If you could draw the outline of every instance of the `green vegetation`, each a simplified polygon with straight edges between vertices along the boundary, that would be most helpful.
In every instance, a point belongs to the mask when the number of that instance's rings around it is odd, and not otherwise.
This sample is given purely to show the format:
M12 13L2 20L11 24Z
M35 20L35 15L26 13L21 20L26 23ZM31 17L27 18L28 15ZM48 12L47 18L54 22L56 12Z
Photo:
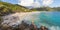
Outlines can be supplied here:
M32 11L22 6L16 4L12 4L5 2L1 2L0 0L0 22L2 18L1 17L6 15L18 12L27 12Z
M5 2L1 2L0 0L0 16L8 15L9 14L17 12L25 12L36 11L60 11L60 7L53 7L55 8L47 7L43 7L30 9L27 8L17 4L13 4Z
M53 7L54 11L60 11L60 7L54 7L54 9Z
M60 7L53 7L55 8L47 7L43 7L30 9L27 8L17 4L13 4L5 2L0 1L0 23L3 21L1 17L6 15L18 12L25 12L38 11L60 11ZM22 28L24 26L23 24ZM31 25L30 27L32 27ZM5 26L4 28L6 28ZM20 28L21 28L21 27L20 26Z
M30 10L22 6L16 4L12 4L5 2L0 2L0 16L1 16L12 13L19 12L29 12Z
M60 7L53 7L55 8L47 7L43 7L30 9L27 8L17 4L13 4L5 2L0 1L0 17L6 15L17 12L26 12L37 11L60 11ZM0 20L1 20L1 19L0 18Z
M31 10L43 11L49 11L53 8L47 7L41 7L39 8L34 8Z

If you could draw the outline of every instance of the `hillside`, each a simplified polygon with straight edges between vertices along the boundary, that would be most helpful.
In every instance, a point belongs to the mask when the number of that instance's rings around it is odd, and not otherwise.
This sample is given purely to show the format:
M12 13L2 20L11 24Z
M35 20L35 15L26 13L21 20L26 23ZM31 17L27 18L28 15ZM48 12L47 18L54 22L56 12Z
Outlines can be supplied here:
M29 9L23 6L17 4L13 4L5 2L0 1L0 16L6 15L11 13L20 12L25 12L36 11L60 11L60 7L52 7L54 8L48 7L43 7L37 8Z
M24 7L17 4L13 4L5 2L0 2L0 15L3 15L11 13L20 12L26 12L30 11L30 10Z

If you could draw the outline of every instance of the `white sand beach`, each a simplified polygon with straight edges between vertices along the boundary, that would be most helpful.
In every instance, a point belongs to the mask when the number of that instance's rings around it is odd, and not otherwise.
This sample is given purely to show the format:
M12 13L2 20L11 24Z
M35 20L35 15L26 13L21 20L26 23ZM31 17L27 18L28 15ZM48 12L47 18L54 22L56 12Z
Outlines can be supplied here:
M37 12L24 12L12 14L5 16L3 18L4 22L3 20L2 24L6 24L10 25L11 26L15 24L17 25L21 23L23 20L26 20L34 17L30 16L33 14L40 13L40 12L35 11ZM10 24L8 24L8 23L9 23Z

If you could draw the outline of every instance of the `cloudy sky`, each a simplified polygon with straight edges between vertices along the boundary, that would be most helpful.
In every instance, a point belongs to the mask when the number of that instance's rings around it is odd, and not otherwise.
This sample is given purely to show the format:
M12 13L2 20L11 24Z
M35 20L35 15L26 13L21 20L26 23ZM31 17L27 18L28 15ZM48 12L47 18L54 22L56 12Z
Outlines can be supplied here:
M60 5L60 0L3 0L1 1L8 2L14 4L18 4L24 6L31 6L35 7L46 6L57 7L59 7Z

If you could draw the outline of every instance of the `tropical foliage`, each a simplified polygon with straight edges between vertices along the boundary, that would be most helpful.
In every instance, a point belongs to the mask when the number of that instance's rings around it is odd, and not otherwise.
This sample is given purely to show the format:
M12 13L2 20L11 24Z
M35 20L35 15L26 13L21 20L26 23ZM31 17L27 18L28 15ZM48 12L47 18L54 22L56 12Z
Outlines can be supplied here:
M5 2L0 2L0 15L1 15L5 14L3 15L7 14L17 12L26 12L30 11L30 10L22 6L16 4L12 4Z

